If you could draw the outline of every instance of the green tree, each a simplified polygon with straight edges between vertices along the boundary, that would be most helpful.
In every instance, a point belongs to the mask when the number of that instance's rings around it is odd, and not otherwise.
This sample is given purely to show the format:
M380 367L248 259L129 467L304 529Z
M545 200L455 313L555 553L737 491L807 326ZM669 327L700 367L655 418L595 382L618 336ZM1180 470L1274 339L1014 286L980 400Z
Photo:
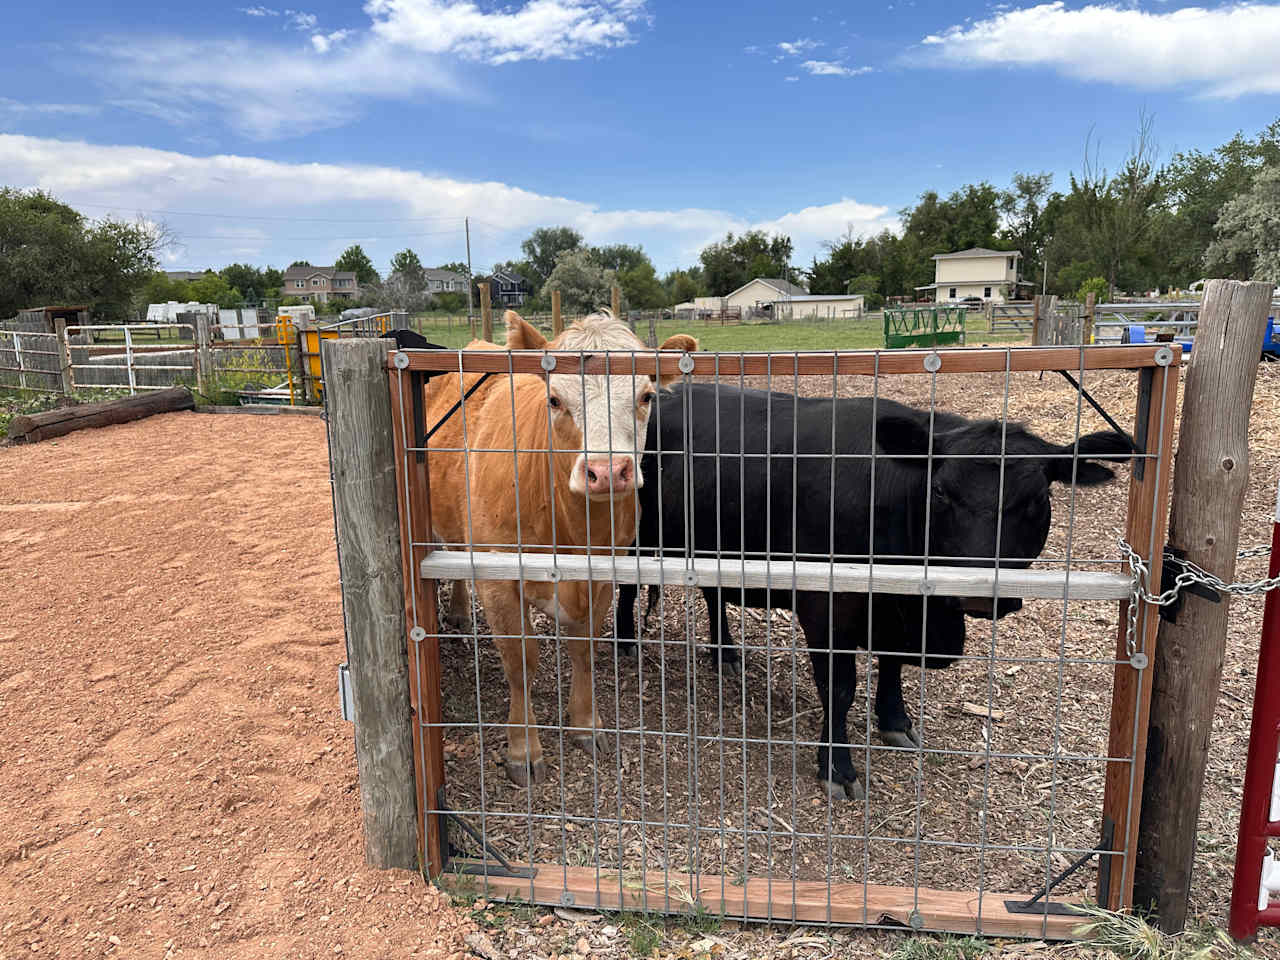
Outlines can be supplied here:
M370 259L359 244L354 244L346 249L334 263L335 270L355 272L357 281L361 285L369 285L379 283L380 277Z
M412 249L407 248L392 257L390 264L390 275L400 275L409 286L418 289L425 287L426 281L423 264L417 254Z
M618 282L628 306L639 309L648 309L663 306L667 298L665 289L658 279L652 263L646 255L642 262L618 274Z
M645 264L652 266L650 259L641 246L632 246L625 244L614 244L610 245L588 247L592 257L602 268L613 270L620 275L625 272L633 270Z
M202 303L213 303L223 308L239 307L244 300L240 290L231 286L221 275L210 271L201 277L186 284L186 299Z
M457 262L449 262L438 266L437 269L450 271L456 273L465 278L469 276L470 272L465 263Z
M586 249L579 248L563 251L558 257L555 266L542 290L542 296L548 299L552 291L561 291L563 308L570 311L589 311L610 302L612 288L616 279L615 273L600 266Z
M583 241L581 234L568 226L538 228L522 242L521 249L529 265L535 288L548 280L558 263L559 258L562 253L580 248Z
M1078 302L1083 303L1091 292L1098 303L1105 302L1108 291L1108 283L1105 277L1094 276L1085 280L1077 289L1073 298Z
M705 291L701 270L698 266L685 269L679 269L671 271L664 277L662 281L667 293L666 299L670 303L681 303L690 301L698 296L704 295Z
M304 260L297 260L290 263L290 268L299 267L310 267L314 266L308 261Z
M738 236L729 231L724 240L708 245L701 251L700 256L706 288L711 296L724 296L757 277L793 279L796 272L790 266L793 249L791 238L783 235L768 236L762 231L749 231Z
M1205 252L1205 263L1222 262L1249 263L1247 277L1280 283L1280 231L1276 228L1280 220L1280 164L1267 167L1260 172L1247 192L1228 201L1224 206L1215 227L1216 238Z
M138 306L136 301L158 266L158 253L170 242L165 228L151 224L126 222L107 217L93 222L47 193L0 187L0 316L8 316L23 308L53 303L89 303L96 318L112 322L124 320Z
M1000 246L1017 250L1022 254L1021 268L1024 276L1030 280L1043 277L1045 247L1048 241L1052 212L1051 204L1056 196L1051 191L1052 173L1030 174L1014 173L1011 189L1000 193L999 210L1005 221L1005 226L998 238Z

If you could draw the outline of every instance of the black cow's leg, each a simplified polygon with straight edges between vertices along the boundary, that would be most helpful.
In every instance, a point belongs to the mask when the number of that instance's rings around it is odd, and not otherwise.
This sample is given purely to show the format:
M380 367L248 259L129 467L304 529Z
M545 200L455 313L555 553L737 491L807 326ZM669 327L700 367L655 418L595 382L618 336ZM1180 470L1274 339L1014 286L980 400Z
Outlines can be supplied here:
M921 746L921 738L905 708L902 690L901 673L903 662L899 657L881 655L878 660L879 674L876 689L875 704L878 727L882 741L889 745L907 748L917 748Z
M614 629L618 655L633 656L637 653L637 629L635 609L638 590L634 584L620 583L614 618Z
M711 654L718 671L727 678L735 679L741 676L741 659L739 651L733 640L727 617L727 604L724 598L724 591L715 588L703 587L703 593L708 609L708 618L710 629L709 639L712 646Z
M862 800L865 795L852 761L848 731L848 716L856 691L856 664L854 651L846 649L832 649L833 644L840 645L842 638L832 637L825 594L808 603L802 595L796 610L807 640L817 693L822 707L823 720L817 753L818 776L832 795L840 792L854 800Z

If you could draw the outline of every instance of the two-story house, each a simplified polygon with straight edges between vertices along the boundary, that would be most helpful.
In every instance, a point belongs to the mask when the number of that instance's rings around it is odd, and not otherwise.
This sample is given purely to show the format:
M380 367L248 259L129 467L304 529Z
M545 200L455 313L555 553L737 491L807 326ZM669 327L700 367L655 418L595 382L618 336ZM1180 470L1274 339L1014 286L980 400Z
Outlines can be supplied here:
M337 270L332 266L294 266L285 270L281 297L298 297L305 302L326 303L330 298L351 300L359 296L359 285L355 272Z
M936 302L954 302L976 297L984 301L1002 303L1009 299L1017 299L1018 286L1033 286L1018 278L1018 263L1022 254L1017 251L1004 251L976 247L952 253L936 254L932 257L935 264L935 282L915 289L926 297L932 296Z
M441 269L426 268L423 272L427 293L446 293L455 292L465 294L467 289L467 279L457 272Z
M491 296L493 303L505 307L522 306L529 293L529 285L522 276L512 271L499 270L494 272L490 278Z

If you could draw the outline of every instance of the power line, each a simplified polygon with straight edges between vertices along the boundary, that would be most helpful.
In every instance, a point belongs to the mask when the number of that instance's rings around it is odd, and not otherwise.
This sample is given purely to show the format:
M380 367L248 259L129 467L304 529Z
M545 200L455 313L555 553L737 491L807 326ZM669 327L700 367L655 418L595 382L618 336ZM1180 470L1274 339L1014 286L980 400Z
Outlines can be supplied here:
M212 240L276 242L319 243L330 241L344 241L348 240L365 241L404 239L438 236L456 236L461 231L455 230L385 235L355 234L334 236L280 237L273 235L204 235L190 234L180 231L174 231L180 240Z
M107 204L75 201L72 205L103 209L120 210L131 210L136 213L146 215L182 216L240 220L259 220L285 222L362 223L385 223L435 221L462 221L466 218L461 215L456 216L430 215L411 217L328 218L283 216L164 210L150 210L135 208L127 204Z

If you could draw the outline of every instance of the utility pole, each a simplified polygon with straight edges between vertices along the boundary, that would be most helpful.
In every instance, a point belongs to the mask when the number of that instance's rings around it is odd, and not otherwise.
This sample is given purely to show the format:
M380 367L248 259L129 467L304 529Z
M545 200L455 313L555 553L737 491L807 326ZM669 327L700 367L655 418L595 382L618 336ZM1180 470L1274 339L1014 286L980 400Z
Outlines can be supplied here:
M469 217L464 217L464 222L466 234L467 274L468 315L469 327L473 338L476 330L475 329L473 310L472 273L470 244L469 231Z

